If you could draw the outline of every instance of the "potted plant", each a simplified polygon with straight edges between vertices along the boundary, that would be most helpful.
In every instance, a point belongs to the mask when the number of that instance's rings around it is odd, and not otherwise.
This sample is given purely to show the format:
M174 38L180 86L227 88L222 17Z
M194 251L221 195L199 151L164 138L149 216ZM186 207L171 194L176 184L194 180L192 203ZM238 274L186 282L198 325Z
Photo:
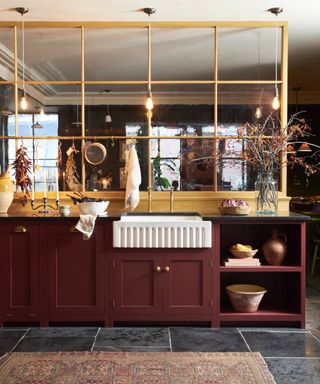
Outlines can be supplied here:
M170 182L167 178L162 176L162 167L165 167L171 171L175 171L175 164L173 160L163 159L160 158L160 156L156 156L153 161L153 171L154 189L157 190L166 190L170 188L171 187L171 183Z

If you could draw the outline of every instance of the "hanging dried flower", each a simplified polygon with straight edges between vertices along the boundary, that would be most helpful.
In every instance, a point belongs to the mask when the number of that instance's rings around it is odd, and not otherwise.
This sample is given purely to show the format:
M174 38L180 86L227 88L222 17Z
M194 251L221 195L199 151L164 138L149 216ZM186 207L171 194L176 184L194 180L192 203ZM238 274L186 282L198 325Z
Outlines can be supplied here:
M16 154L16 158L13 163L13 167L15 171L16 184L20 187L22 192L26 195L29 195L29 191L31 188L32 163L27 154L27 149L22 143Z
M68 158L66 164L66 184L68 189L70 190L74 190L75 188L75 184L79 184L80 182L79 181L80 177L77 171L76 166L75 159L75 155L79 152L75 147L74 142L67 152Z

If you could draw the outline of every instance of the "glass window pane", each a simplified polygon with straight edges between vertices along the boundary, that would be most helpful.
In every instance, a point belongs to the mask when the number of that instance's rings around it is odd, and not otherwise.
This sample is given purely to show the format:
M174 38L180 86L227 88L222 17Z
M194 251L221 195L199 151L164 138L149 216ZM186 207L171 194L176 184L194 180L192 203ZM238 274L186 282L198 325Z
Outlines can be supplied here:
M148 76L147 60L148 54L148 33L147 29L130 28L130 29L113 28L107 29L95 29L85 28L85 79L89 81L102 80L147 80Z
M81 80L81 28L67 28L29 29L25 30L25 80L52 81L56 81ZM18 29L18 54L20 69L19 78L22 79L22 37L21 28Z
M152 91L154 106L152 120L152 136L159 136L159 133L164 136L212 136L214 131L214 111L213 104L214 94L212 85L176 85L154 85Z
M221 28L218 33L218 64L218 80L275 80L275 28ZM281 27L278 30L278 53L277 60L278 66L278 81L281 76L280 70L281 56Z
M87 136L104 136L109 135L124 136L147 135L147 121L146 110L144 104L147 94L146 87L139 85L118 85L103 84L99 85L86 85L85 89L86 117L86 128L85 132Z
M171 28L153 28L151 40L152 48L152 80L213 80L214 76L214 29L204 28L179 28L175 29Z
M14 81L14 28L0 28L0 46L2 57L0 64L0 79L4 81Z
M15 114L14 103L14 86L11 84L0 84L0 135L5 136L11 136L15 134L15 117L14 112Z
M263 123L268 116L273 110L271 105L274 94L274 85L244 84L224 84L218 86L218 122L217 135L227 136L230 135L237 135L237 129L242 125L246 123ZM257 118L256 115L258 106L261 111L261 117ZM274 116L279 119L279 111L277 111Z
M176 190L187 191L204 191L213 190L213 171L214 167L213 152L213 139L151 139L151 158L153 174L153 189L157 191L166 190L172 187Z

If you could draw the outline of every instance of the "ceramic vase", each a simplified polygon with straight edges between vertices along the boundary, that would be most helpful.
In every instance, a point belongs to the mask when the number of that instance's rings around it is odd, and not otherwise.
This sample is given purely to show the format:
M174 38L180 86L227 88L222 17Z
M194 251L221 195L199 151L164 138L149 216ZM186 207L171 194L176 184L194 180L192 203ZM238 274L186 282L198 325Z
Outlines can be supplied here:
M13 182L11 181L9 171L10 167L9 165L5 173L0 174L0 213L6 213L11 204L13 200L14 194Z
M268 173L260 173L257 178L255 183L256 203L256 212L259 214L276 214L278 206L278 182L274 178L272 174Z
M272 232L272 237L264 243L262 248L263 252L268 264L270 265L277 266L281 265L287 252L287 237L285 233L278 234L275 228Z

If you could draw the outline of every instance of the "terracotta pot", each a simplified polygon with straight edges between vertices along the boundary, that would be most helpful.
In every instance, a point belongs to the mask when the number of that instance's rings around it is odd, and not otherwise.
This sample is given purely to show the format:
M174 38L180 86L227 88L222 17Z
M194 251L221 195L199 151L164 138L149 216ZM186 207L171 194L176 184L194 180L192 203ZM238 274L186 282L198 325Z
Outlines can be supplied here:
M9 171L10 167L9 165L5 173L0 174L0 213L6 213L11 204L13 200L14 194L13 183L10 179L10 176Z
M272 232L272 236L270 240L266 241L263 245L262 250L265 257L269 265L278 266L282 264L283 260L286 255L287 249L287 238L286 234L282 233L283 234L277 234L277 231L274 229Z
M233 284L235 285L230 285L226 287L227 292L231 302L234 311L241 312L255 312L257 311L262 298L267 291L264 287L248 284Z

